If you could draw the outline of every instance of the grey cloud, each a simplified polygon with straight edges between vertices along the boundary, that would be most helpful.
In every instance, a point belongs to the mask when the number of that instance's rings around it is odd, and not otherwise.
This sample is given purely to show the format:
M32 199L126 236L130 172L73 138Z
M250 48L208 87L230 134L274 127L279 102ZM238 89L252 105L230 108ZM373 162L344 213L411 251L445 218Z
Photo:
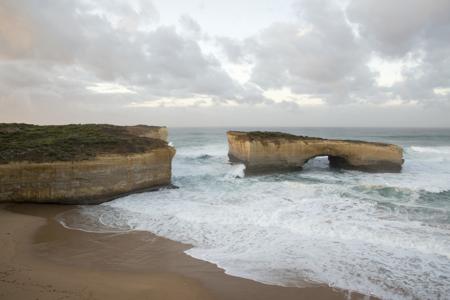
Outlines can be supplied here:
M244 46L242 42L238 40L228 37L217 37L216 42L222 50L229 61L233 63L241 63L245 60L246 54L244 50Z
M344 102L349 101L362 90L371 88L373 84L372 75L366 65L369 55L365 48L360 45L353 35L350 27L346 22L344 12L332 1L301 1L298 6L301 21L297 23L280 23L272 25L261 33L255 40L252 51L255 57L255 66L252 76L252 80L265 88L275 88L290 87L295 93L317 95L331 102Z
M182 15L179 20L180 23L183 28L190 34L191 34L196 37L200 37L202 32L202 30L200 26L193 18L188 15Z
M387 55L394 56L402 56L418 47L425 46L424 44L436 38L440 39L446 37L438 33L447 28L450 21L450 1L446 0L436 0L432 1L420 0L398 0L394 1L382 0L352 0L347 10L350 20L358 24L361 35L370 42L373 49L377 50ZM450 42L447 35L447 43Z
M127 103L151 101L160 98L188 98L197 95L207 95L216 105L232 99L248 108L257 103L283 110L292 110L296 107L294 103L275 104L263 96L265 90L287 87L297 94L305 94L321 98L329 104L355 105L353 103L372 105L395 99L449 109L450 93L435 93L436 88L450 88L450 1L400 0L396 1L354 0L344 7L334 0L300 0L294 7L297 17L296 21L268 24L260 32L241 40L231 36L213 37L189 15L182 15L174 26L157 24L160 16L150 1L141 0L125 1L84 0L80 1L20 0L2 0L0 4L0 106L2 113L28 111L27 116L39 111L63 111L69 114L73 111L79 116L85 111L93 116L103 111L118 113ZM412 57L416 65L402 71L404 80L389 87L381 87L376 84L376 75L367 65L374 53L387 61ZM227 59L227 63L253 65L248 83L237 82L225 70L224 62L200 46L205 42L217 42ZM130 94L94 94L85 88L99 82L111 82L123 85L137 92Z
M450 4L449 0L432 2L416 0L410 1L353 1L344 9L337 1L325 0L316 1L304 0L296 3L298 22L272 24L256 36L242 41L221 37L218 41L230 61L236 63L242 62L243 58L250 59L254 64L251 81L264 89L276 89L287 87L297 94L309 94L323 99L329 103L347 103L351 102L372 103L382 103L393 99L417 102L424 105L448 102L450 95L439 95L433 91L440 87L450 87L450 19ZM396 83L391 87L381 87L376 84L377 74L367 66L374 53L387 61L409 57L418 65L403 70L404 81ZM359 30L359 35L355 35L355 28Z
M123 1L114 1L102 6L103 2L45 1L3 1L1 11L10 18L0 21L8 28L14 28L19 34L12 34L5 30L0 31L0 63L2 67L0 73L1 83L5 89L1 92L12 94L12 87L19 87L35 94L40 87L45 95L49 90L48 81L52 84L51 90L58 90L52 97L59 96L67 101L70 97L65 97L64 92L83 91L87 85L102 81L116 82L128 86L134 86L139 92L139 96L133 96L133 101L152 99L158 97L186 97L197 94L206 94L216 98L236 98L244 89L236 84L222 68L219 61L213 56L204 54L195 37L181 35L174 26L158 26L145 30L134 30L131 34L128 27L122 28L119 21L139 16L148 17L155 16L155 11L148 7L149 13L145 14L145 10L125 9ZM194 20L184 16L181 22L191 30L197 31L201 30ZM79 76L77 80L63 80L67 72L73 76ZM118 13L116 24L107 13ZM73 89L68 89L67 85L71 85ZM54 86L64 87L60 89Z
M417 65L403 72L404 81L396 84L389 90L392 94L406 100L414 100L424 104L437 104L446 105L450 100L450 94L444 95L434 93L435 88L450 88L450 1L446 0L427 1L421 0L378 1L372 0L359 0L351 2L348 8L348 14L351 21L357 23L362 40L375 52L386 59L400 59L410 56L421 58L416 60Z

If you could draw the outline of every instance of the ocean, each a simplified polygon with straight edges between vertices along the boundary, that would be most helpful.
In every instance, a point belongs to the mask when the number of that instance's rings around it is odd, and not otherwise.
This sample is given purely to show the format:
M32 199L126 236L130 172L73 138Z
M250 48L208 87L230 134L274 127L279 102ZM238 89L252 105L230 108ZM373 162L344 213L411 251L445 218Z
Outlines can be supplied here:
M392 143L404 147L405 164L401 173L370 173L329 169L327 157L319 157L311 160L302 171L245 177L243 164L232 165L228 162L226 130L251 130L255 128L169 128L169 139L177 151L173 164L173 183L180 188L131 195L96 206L81 206L57 217L65 227L94 232L120 232L134 230L149 231L165 238L193 245L186 253L190 256L216 264L228 274L270 284L301 287L320 284L388 299L450 299L450 129L336 128L257 128L326 138L353 139Z

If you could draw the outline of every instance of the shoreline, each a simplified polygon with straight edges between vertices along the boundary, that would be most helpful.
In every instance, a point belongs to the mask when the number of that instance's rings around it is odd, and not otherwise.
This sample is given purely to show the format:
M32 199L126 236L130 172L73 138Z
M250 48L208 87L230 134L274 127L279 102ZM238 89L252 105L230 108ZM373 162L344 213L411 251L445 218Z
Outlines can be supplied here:
M196 259L184 253L190 246L163 238L148 232L136 231L121 233L96 233L67 229L55 220L55 216L76 206L26 204L2 204L0 210L0 299L157 299L351 299L359 299L363 296L356 293L352 294L325 286L315 286L302 288L268 285L246 279L228 275L214 264Z

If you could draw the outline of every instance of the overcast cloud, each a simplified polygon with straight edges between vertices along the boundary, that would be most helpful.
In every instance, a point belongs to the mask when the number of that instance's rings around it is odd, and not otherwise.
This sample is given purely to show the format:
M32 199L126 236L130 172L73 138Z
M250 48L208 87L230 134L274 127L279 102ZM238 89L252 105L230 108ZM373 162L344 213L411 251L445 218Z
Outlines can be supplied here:
M0 122L68 123L79 122L109 122L123 124L143 123L180 126L450 126L450 0L355 0L351 1L319 0L277 1L273 0L227 1L165 1L39 0L1 0L0 5Z

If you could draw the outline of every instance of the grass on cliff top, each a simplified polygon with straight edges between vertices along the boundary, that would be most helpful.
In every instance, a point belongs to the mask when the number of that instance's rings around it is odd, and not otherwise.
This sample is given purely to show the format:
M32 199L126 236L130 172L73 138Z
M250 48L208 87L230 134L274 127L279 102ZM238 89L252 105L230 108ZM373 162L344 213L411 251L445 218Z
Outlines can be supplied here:
M241 132L243 133L242 137L248 138L251 140L265 140L276 139L297 140L321 140L321 138L304 136L299 136L291 134L280 132L258 131L252 131L248 132Z
M25 124L17 124L11 123L5 124L0 123L0 164L19 161L40 162L67 161L75 161L92 159L101 154L117 154L142 153L148 150L167 146L167 143L161 140L135 136L128 133L124 127L104 124L91 124L79 125L79 124L55 126L41 126Z
M282 139L293 141L299 140L308 141L320 141L331 140L351 143L358 144L367 144L381 146L390 146L390 144L385 143L364 141L356 140L349 140L345 139L339 140L329 139L325 139L317 137L301 136L280 132L258 131L242 132L235 132L243 135L237 135L237 138L248 139L263 142L271 141L279 144L279 140Z

